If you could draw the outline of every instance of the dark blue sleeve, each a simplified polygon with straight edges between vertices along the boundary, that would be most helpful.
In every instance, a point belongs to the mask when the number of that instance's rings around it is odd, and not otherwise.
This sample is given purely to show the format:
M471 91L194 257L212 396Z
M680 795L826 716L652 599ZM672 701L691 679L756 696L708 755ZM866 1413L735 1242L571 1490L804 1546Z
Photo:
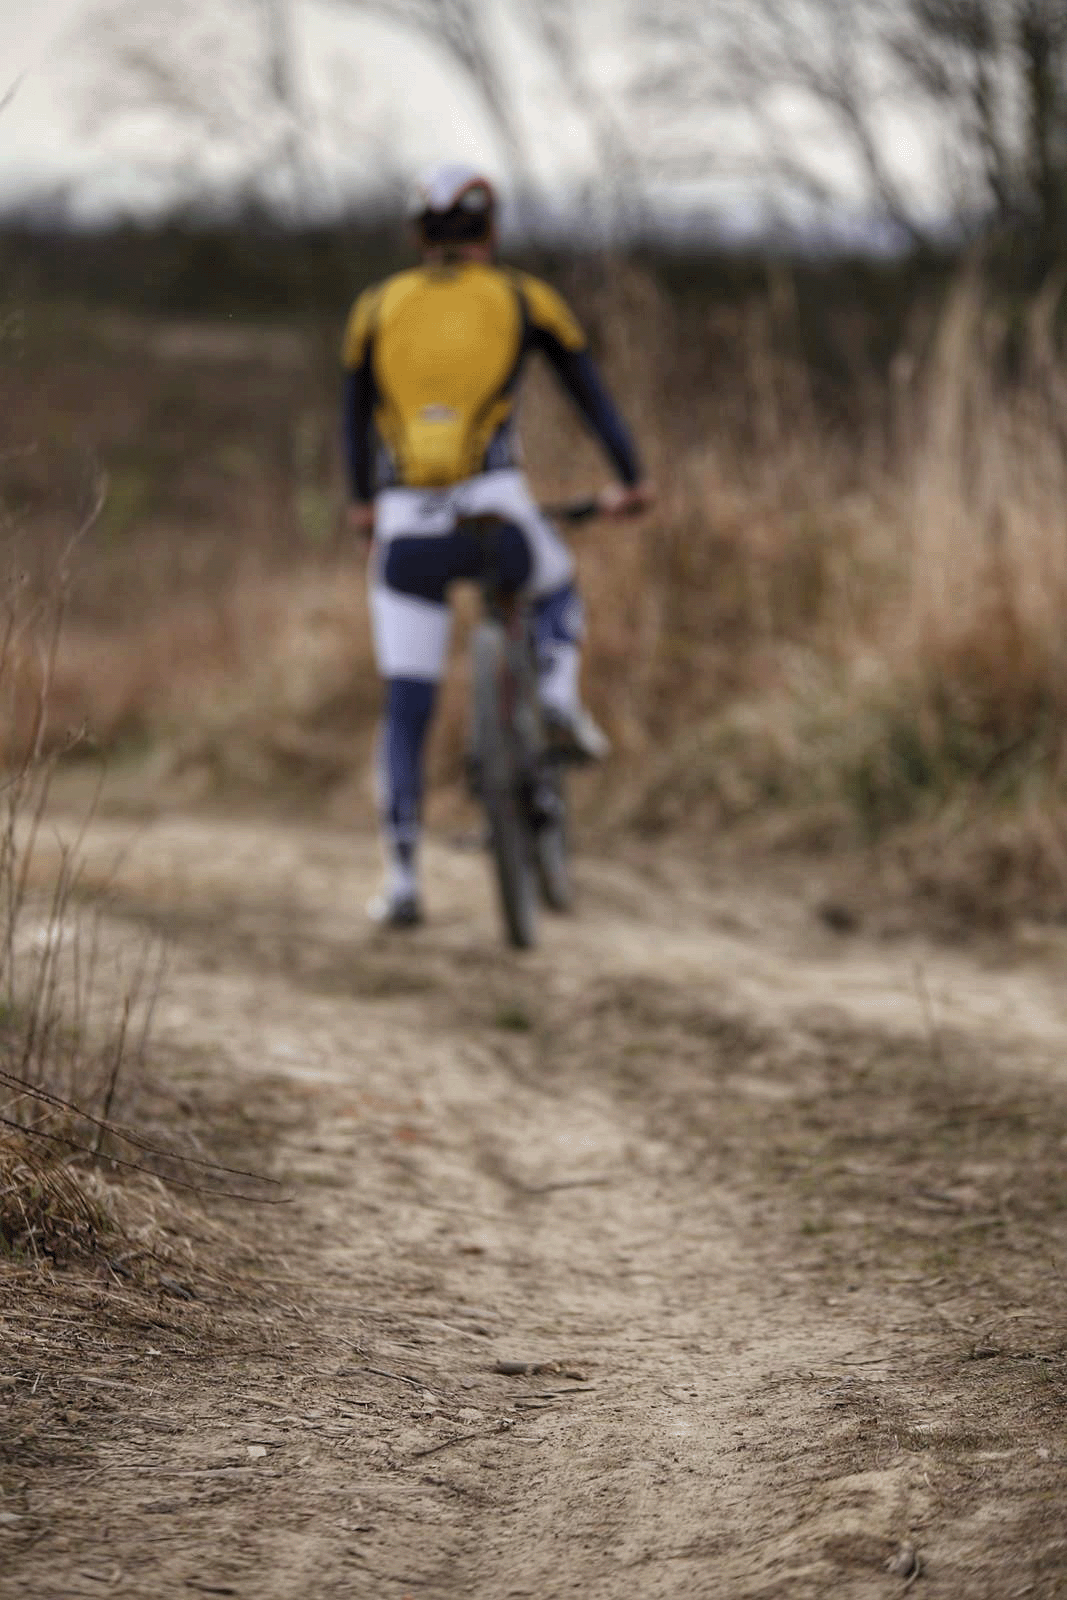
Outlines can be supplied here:
M641 469L632 438L605 387L595 363L587 350L571 351L545 330L536 327L531 332L531 344L546 356L563 385L609 456L623 482L630 486L641 479Z
M358 368L344 372L342 398L342 424L344 449L352 498L358 502L370 502L374 494L373 469L375 450L373 419L376 391L369 359Z

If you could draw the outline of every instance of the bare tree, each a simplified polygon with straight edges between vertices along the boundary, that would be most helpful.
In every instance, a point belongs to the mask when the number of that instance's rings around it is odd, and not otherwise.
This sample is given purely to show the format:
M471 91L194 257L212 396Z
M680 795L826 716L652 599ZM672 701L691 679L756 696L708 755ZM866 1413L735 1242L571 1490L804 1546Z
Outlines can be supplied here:
M107 95L97 85L91 128L147 117L165 120L169 147L159 175L180 174L186 193L197 182L206 196L212 193L211 173L226 169L221 184L266 201L298 220L320 201L329 176L320 151L338 122L345 122L345 106L322 108L322 81L312 82L301 66L298 0L184 0L181 30L172 28L167 0L94 0L85 31L109 70ZM531 141L523 112L515 54L516 29L549 72L553 96L585 130L593 162L592 177L623 235L640 227L644 213L643 170L628 128L629 106L622 112L600 88L588 61L579 15L569 0L400 0L330 0L335 14L370 18L421 40L473 91L487 119L526 228L534 223ZM389 142L364 122L356 129L349 113L350 145L374 140L377 166L396 169Z
M1050 247L1067 232L1067 11L1060 0L1020 0L1017 18L1018 44L1026 90L1025 96L1027 123L1024 144L1027 187L1033 202L1043 243Z
M185 7L179 33L170 24L171 7L163 0L95 0L84 32L108 66L108 96L96 92L88 132L124 119L148 116L167 118L172 130L170 168L182 174L186 190L205 163L192 160L194 151L228 155L241 170L242 189L299 218L323 179L313 152L312 130L322 121L300 72L293 0L192 0ZM364 14L413 32L432 44L475 90L499 141L505 164L521 193L531 188L525 141L512 94L495 49L484 8L475 0L333 0L337 10ZM374 140L372 129L360 128L361 142ZM388 169L385 141L375 141Z
M532 187L524 137L511 93L487 24L487 8L477 0L334 0L336 6L374 16L417 34L442 51L446 58L458 69L476 91L500 142L506 163L519 191L526 192Z
M1067 11L1062 0L745 0L656 0L635 0L635 18L653 62L635 87L662 170L712 173L762 186L764 192L791 190L821 204L839 204L850 183L869 212L877 211L905 236L920 243L928 237L930 200L922 206L923 170L939 166L944 175L939 203L943 216L1038 217L1046 238L1062 229L1067 161ZM894 152L906 118L911 141L922 148L907 164ZM688 144L682 151L664 132L673 125ZM704 137L694 133L693 109L704 114ZM706 147L709 127L719 146L713 158Z
M334 0L338 4L412 30L440 50L474 88L499 139L507 166L521 199L533 190L526 140L517 111L512 75L502 60L490 23L492 11L482 0ZM557 85L588 131L598 177L606 183L621 230L630 231L638 224L642 209L639 165L622 120L614 112L587 69L575 27L576 9L571 0L520 0L513 8L530 38L554 72Z
M570 0L529 0L523 15L555 73L559 84L589 132L598 176L608 185L619 229L625 235L642 230L645 208L641 168L624 119L617 114L590 74L575 29L575 9Z
M83 27L94 60L106 69L106 92L97 78L89 90L85 130L90 135L123 121L137 125L149 118L155 125L148 146L163 153L149 158L163 184L179 187L185 200L212 200L220 192L257 202L297 223L330 206L332 182L322 150L326 125L350 147L358 142L373 151L383 191L395 185L388 130L371 126L357 97L353 111L350 80L346 103L323 108L321 83L313 90L302 70L295 0L185 0L180 31L173 28L168 0L96 0Z
M718 178L725 187L746 188L770 205L797 197L820 208L840 201L848 189L875 197L882 212L912 237L922 231L902 181L887 159L879 133L880 118L897 87L888 53L876 49L890 8L884 0L750 0L743 8L733 0L635 0L634 17L647 62L633 87L648 155L662 177L688 179Z
M90 135L124 120L139 124L151 119L166 135L151 142L165 151L158 159L162 177L170 169L188 194L195 184L210 193L209 167L231 163L241 170L244 193L264 196L283 188L288 202L297 191L297 172L289 169L298 158L296 87L284 0L238 0L224 8L196 1L184 8L182 29L172 29L166 0L99 0L87 17L83 33L108 70L106 94L97 83L91 90L84 126Z
M961 146L980 174L984 206L1001 223L1029 220L1048 244L1062 231L1067 190L1067 9L1052 0L912 0L906 22L893 45L917 85L956 127Z

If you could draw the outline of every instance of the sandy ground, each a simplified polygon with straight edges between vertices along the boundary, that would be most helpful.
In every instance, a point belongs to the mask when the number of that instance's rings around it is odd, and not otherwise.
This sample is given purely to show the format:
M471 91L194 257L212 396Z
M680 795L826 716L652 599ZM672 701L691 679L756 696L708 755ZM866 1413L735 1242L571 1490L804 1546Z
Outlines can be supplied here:
M378 874L374 841L339 830L248 820L164 817L141 828L100 820L85 840L86 884L108 885L107 938L165 937L171 955L153 1025L152 1072L198 1121L206 1149L273 1173L286 1186L284 1206L204 1205L188 1271L153 1295L97 1279L46 1298L0 1297L0 1595L13 1596L448 1597L699 1597L1050 1596L1067 1594L1065 1287L1067 1252L1067 938L1056 930L960 949L834 932L815 915L816 894L728 874L715 881L683 855L582 863L580 915L547 926L541 950L521 957L500 948L484 860L439 841L428 850L431 923L413 936L386 938L365 928L361 908Z

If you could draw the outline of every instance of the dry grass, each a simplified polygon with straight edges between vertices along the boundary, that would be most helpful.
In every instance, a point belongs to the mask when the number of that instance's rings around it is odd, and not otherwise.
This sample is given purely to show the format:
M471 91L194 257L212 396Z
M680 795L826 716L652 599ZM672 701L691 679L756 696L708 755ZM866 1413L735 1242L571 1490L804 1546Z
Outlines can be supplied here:
M769 338L757 328L749 365L739 365L731 412L709 427L707 449L687 454L636 601L643 614L629 623L642 705L628 723L656 747L618 799L615 815L649 829L773 818L788 821L792 839L837 845L889 841L915 885L973 915L986 906L1060 912L1067 904L1067 828L1059 797L1067 750L1062 734L1067 706L1063 618L1067 594L1067 436L1062 425L1067 377L1050 332L1061 285L1053 285L1031 310L1024 338L971 281L959 284L926 348L897 357L891 394L869 405L859 429L837 437L817 422L802 370L768 355ZM622 665L628 644L619 638L601 693ZM618 591L600 600L607 615L626 616Z
M1021 334L972 281L961 282L934 328L897 355L888 389L858 371L853 418L832 429L815 397L815 375L797 358L787 278L744 308L680 315L648 277L635 270L607 274L577 291L603 335L605 361L663 492L656 514L641 525L604 525L577 537L591 624L586 693L611 730L622 759L593 793L599 817L645 829L787 819L794 840L835 845L890 840L915 881L980 881L982 895L1008 883L1019 900L1038 884L1047 910L1067 904L1067 841L1056 797L1064 763L1067 454L1061 421L1067 381L1051 335L1060 285L1034 303ZM82 320L80 353L51 327L22 365L46 380L50 361L68 409L102 382L122 396L114 411L79 418L104 460L121 458L119 507L88 567L55 671L56 738L85 719L100 745L116 752L161 740L170 753L163 780L194 771L198 792L237 782L261 793L331 792L369 813L368 754L378 694L363 606L361 559L340 533L341 479L333 450L333 358L321 334L247 330L239 346L210 330ZM547 499L601 481L604 467L547 381L535 381L526 414L532 477ZM455 777L465 689L461 665L448 687L432 764L438 784ZM25 501L36 469L19 467Z
M68 595L68 571L63 565L46 595L36 594L16 571L7 578L0 605L0 691L6 710L8 759L0 791L0 1218L0 1254L36 1264L90 1253L115 1230L113 1211L91 1177L70 1165L71 1150L90 1157L102 1151L124 1057L131 1052L144 965L133 985L119 996L119 1018L101 1021L94 1013L98 953L96 931L76 906L77 852L63 849L49 894L43 898L30 883L34 854L46 815L55 756L48 748L50 693ZM103 495L99 490L79 532L87 533L99 514ZM148 1017L143 1018L141 1050Z
M143 1187L136 1201L124 1200L115 1179L132 1171L149 1177L150 1183L231 1195L234 1179L252 1175L230 1171L179 1148L169 1131L150 1139L115 1120L124 1108L121 1078L143 1066L162 965L162 949L154 940L119 941L108 931L100 896L82 896L79 840L61 844L45 876L35 866L42 832L48 828L51 784L59 759L74 752L84 735L68 728L56 735L54 720L62 670L72 670L62 628L70 604L70 554L98 523L106 498L101 479L49 585L35 584L14 564L0 583L0 706L3 711L0 776L0 1258L34 1268L111 1248L121 1238L139 1258L150 1252L144 1218L153 1211Z

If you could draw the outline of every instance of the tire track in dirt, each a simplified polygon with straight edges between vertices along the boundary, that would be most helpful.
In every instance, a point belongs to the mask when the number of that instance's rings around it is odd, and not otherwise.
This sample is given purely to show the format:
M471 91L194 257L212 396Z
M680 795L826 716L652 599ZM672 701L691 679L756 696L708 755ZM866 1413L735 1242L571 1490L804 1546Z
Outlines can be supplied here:
M585 867L583 916L547 929L544 949L522 959L500 950L482 861L432 848L433 924L404 945L366 933L361 908L377 870L370 840L263 823L173 817L149 826L131 845L125 825L97 823L86 841L86 881L111 885L110 939L157 927L172 945L154 1032L161 1057L193 1063L246 1110L295 1203L256 1227L258 1271L274 1306L230 1351L189 1339L151 1393L167 1444L134 1407L101 1430L87 1472L54 1470L49 1493L80 1501L48 1555L24 1558L42 1596L101 1592L91 1567L108 1553L111 1593L426 1596L879 1596L903 1591L885 1563L905 1541L936 1550L922 1584L929 1595L1009 1594L1019 1557L988 1525L1003 1487L976 1442L973 1493L950 1492L911 1433L960 1413L959 1382L910 1262L884 1263L841 1287L795 1220L809 1193L759 1119L791 1119L835 1092L834 1053L959 1051L975 1037L998 1064L1062 1081L1065 1004L1052 967L987 963L914 944L850 947L814 928L807 907L753 885L703 889L683 862L666 861L653 873L596 861ZM1053 1595L1047 1553L1043 1545L1028 1592ZM540 1369L509 1376L494 1370L502 1358Z

